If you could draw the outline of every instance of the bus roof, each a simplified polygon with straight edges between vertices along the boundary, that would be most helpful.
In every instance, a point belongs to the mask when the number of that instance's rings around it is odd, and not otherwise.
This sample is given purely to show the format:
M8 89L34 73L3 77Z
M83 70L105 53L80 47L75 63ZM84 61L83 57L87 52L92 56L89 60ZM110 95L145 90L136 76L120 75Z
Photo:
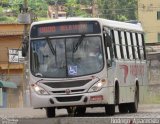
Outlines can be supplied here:
M100 22L101 25L104 26L112 28L127 30L136 31L143 32L143 29L140 23L135 24L131 23L124 22L111 20L100 18L82 18L76 17L74 18L58 19L52 20L48 20L36 22L33 22L31 26L36 25L48 23L64 22L71 21L96 21Z

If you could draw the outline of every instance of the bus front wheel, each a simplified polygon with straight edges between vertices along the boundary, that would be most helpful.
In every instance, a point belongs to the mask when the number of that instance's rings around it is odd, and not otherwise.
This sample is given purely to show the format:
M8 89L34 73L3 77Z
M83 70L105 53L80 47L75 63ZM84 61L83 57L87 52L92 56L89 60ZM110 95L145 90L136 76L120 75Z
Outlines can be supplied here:
M115 114L115 105L113 104L111 105L106 105L105 107L105 111L108 116L111 116Z
M53 107L50 107L46 108L46 114L48 118L52 118L55 117L55 108Z

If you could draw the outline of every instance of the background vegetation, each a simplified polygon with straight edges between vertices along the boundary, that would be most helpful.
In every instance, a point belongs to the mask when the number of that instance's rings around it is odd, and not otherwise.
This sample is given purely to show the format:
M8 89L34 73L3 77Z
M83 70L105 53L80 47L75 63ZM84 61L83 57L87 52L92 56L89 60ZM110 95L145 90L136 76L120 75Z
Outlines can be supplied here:
M49 5L55 5L56 3L60 5L60 4L66 6L67 9L66 10L68 16L70 17L75 16L89 17L92 15L90 15L86 12L81 10L79 5L90 6L92 7L94 3L96 3L98 7L98 13L97 17L107 18L108 19L125 21L128 20L136 20L137 18L137 0L28 0L28 7L29 5L28 11L34 13L38 18L39 19L46 19L47 17L48 4ZM19 9L22 5L23 7L23 1L25 0L0 0L0 21L3 22L16 22L17 20L18 14L20 13Z

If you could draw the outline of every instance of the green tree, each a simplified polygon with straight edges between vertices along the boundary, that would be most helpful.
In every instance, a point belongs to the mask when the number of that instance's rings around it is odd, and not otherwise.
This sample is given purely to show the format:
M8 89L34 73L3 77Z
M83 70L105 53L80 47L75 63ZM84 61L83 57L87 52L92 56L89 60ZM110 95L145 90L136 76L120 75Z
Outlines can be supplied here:
M0 5L0 16L3 16L3 9Z
M9 2L9 0L0 0L0 5L4 7L7 7Z
M41 0L28 0L29 11L31 11L37 15L39 17L47 17L47 13L48 5L46 2L47 1Z
M28 0L28 11L34 13L38 16L46 17L47 15L47 8L48 6L45 0ZM14 12L15 16L17 16L20 12L20 7L23 7L24 1L25 0L14 0L12 1L8 4L12 7L10 7L13 12Z
M57 4L66 6L66 11L70 17L80 16L83 17L88 17L91 16L86 13L88 12L82 11L81 6L82 5L88 7L88 6L92 6L95 1L98 5L99 17L107 18L108 19L125 21L128 20L133 20L137 19L137 0L32 0L28 0L28 6L29 6L28 10L33 12L34 13L39 17L46 17L47 15L48 5L55 5L57 1ZM15 18L20 13L19 10L19 9L23 4L24 0L0 0L0 6L1 6L0 10L0 14L2 14L2 9L11 9L14 14Z
M78 4L77 0L68 0L66 4L65 4L67 9L68 10L66 10L69 17L77 17L78 16L85 17L89 16L87 13L80 8L80 4Z
M51 5L55 5L55 3L59 4L60 5L67 3L67 0L46 0L47 4Z
M137 0L98 0L99 11L100 15L98 16L105 18L115 20L125 21L128 20L133 20L137 19Z
M94 0L77 0L77 3L80 4L87 5L91 5L93 1Z

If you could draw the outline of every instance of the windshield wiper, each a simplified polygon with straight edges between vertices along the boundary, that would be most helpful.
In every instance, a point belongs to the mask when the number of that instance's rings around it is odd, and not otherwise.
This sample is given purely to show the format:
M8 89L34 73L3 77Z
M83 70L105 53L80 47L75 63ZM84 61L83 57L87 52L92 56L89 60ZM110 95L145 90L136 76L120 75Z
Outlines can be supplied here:
M56 55L56 50L54 49L52 44L49 38L47 37L46 36L46 40L51 51L53 55Z
M82 42L85 36L83 33L74 47L73 49L73 53L75 53L77 50L79 46Z

